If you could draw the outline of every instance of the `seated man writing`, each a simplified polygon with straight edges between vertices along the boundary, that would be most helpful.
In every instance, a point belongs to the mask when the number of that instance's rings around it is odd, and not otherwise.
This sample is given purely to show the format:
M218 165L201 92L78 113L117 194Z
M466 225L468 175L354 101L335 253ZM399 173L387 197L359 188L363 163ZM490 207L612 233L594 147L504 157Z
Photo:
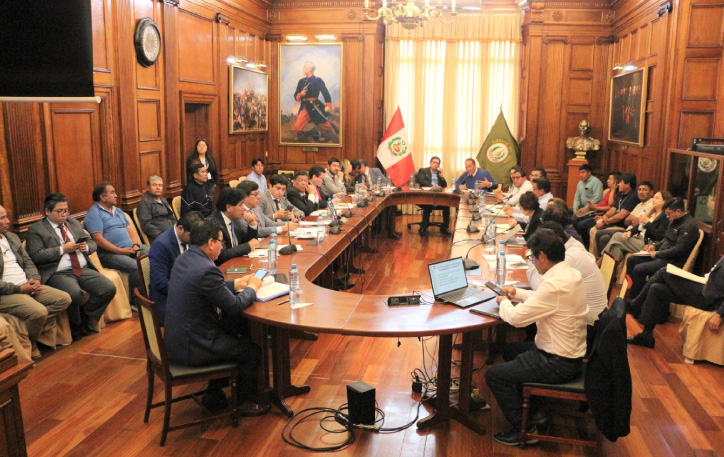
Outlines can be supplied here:
M170 279L164 336L170 361L188 366L197 366L228 362L236 362L239 367L239 414L246 416L257 416L269 411L269 405L256 404L258 373L261 361L261 349L249 339L239 324L243 319L242 312L254 302L262 280L250 275L231 281L225 281L221 271L215 264L224 245L221 227L213 220L207 219L193 224L190 239L192 246L176 260ZM211 380L202 401L203 405L213 411L223 410L228 403L222 390L225 380ZM217 310L221 309L221 317Z
M586 349L586 324L588 309L585 286L581 274L565 262L565 247L563 242L551 229L538 229L527 242L531 253L527 256L543 279L537 290L532 291L508 287L502 288L508 296L498 297L501 319L516 327L524 327L534 323L538 326L535 341L512 343L507 346L504 355L506 362L489 368L485 376L488 385L503 413L513 428L507 431L495 434L492 439L502 444L514 446L521 444L520 433L522 422L522 398L519 386L524 382L563 383L576 378L580 373ZM514 306L510 299L524 300L519 304ZM526 432L536 433L534 425ZM528 440L527 444L535 444L538 440Z

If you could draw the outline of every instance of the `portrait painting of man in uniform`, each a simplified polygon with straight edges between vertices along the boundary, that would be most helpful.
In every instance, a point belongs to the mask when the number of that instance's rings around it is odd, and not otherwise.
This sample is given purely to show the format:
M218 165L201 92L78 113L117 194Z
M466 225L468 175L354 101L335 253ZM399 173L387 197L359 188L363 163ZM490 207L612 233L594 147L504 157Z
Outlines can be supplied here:
M280 47L280 88L279 92L280 108L280 144L308 145L338 147L342 145L341 113L342 107L341 97L342 75L342 43L308 44L282 43Z

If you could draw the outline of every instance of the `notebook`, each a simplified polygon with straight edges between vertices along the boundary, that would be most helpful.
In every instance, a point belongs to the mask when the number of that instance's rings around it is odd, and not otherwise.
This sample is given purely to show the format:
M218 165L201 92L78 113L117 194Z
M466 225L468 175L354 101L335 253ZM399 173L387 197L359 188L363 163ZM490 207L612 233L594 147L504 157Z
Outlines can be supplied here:
M493 299L496 295L490 291L485 291L477 289L468 285L467 278L462 257L457 257L452 259L432 263L428 265L429 273L432 285L433 292L435 299L450 304L465 308Z

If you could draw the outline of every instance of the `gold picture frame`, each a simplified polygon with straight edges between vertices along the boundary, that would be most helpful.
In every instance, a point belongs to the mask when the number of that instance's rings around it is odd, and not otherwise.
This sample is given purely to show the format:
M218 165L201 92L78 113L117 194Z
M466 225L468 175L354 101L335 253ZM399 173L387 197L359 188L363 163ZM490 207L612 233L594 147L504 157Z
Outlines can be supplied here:
M229 68L229 134L236 134L252 133L268 131L269 108L268 103L268 74L257 70L231 64Z
M343 77L343 47L341 41L331 43L279 43L279 145L289 145L323 147L342 147L343 141L342 135L343 103L342 97Z
M645 125L647 94L648 68L644 67L629 72L614 76L611 81L608 141L643 146L645 138Z

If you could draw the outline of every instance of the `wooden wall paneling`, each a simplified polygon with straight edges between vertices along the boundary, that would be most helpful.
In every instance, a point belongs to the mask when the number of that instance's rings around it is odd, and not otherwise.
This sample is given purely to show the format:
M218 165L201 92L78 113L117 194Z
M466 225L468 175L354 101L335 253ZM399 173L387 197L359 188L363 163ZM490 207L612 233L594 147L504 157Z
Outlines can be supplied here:
M4 121L5 145L7 152L7 163L9 174L8 178L12 187L11 198L15 226L22 230L27 229L27 225L42 217L42 202L44 198L44 181L45 173L43 155L43 137L41 128L42 120L39 103L5 103L4 108Z
M91 0L92 27L93 45L93 60L94 82L97 84L112 84L112 76L115 66L115 58L113 32L114 30L111 0Z
M216 38L214 28L214 16L207 16L208 11L203 11L199 8L187 9L187 5L183 4L184 8L180 7L177 17L179 29L183 32L178 34L179 60L179 81L184 82L209 85L215 85L217 80L216 69Z
M217 161L217 166L220 176L228 174L228 167L224 164L229 162L230 158L219 154L219 127L218 123L219 113L219 98L216 94L196 93L182 91L180 95L181 125L182 130L181 159L185 173L185 166L186 160L192 153L196 140L205 137L211 153Z
M161 156L162 169L166 172L160 175L165 178L166 190L166 196L172 196L179 195L182 189L185 166L182 161L181 144L181 112L179 92L179 48L177 43L179 33L177 5L169 2L163 2L163 19L164 31L162 57L164 64L164 84L166 96L164 97L165 113L165 145L164 152Z
M75 215L83 215L93 203L91 192L96 183L102 180L102 146L100 105L92 103L54 103L45 105L46 119L47 153L46 160L49 165L48 176L48 189L42 190L61 192L67 196L71 213ZM42 212L42 199L39 200L38 210Z
M527 86L527 111L524 115L526 119L525 123L526 127L524 135L524 140L521 146L521 163L525 170L529 170L537 165L537 159L539 123L539 111L541 104L541 99L540 95L542 74L542 56L543 48L542 37L531 35L528 42L527 47L526 67L528 71Z
M4 103L0 103L0 203L7 211L11 220L14 220L14 205L12 199L13 186L11 184L9 165L9 150L6 142L5 129L5 115Z
M549 174L549 178L556 194L561 196L561 171L564 165L563 157L561 153L565 140L560 133L566 128L562 125L566 120L561 116L565 112L564 97L567 84L568 63L567 52L569 48L567 39L556 39L544 38L542 87L540 113L539 137L536 149L536 165L544 167Z

